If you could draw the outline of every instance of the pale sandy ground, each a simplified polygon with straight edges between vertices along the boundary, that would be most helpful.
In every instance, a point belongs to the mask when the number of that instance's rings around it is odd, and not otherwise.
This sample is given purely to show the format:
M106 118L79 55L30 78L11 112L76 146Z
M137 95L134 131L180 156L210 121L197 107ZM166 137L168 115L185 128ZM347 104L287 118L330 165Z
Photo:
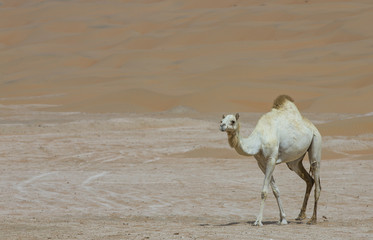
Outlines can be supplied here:
M169 113L147 114L92 114L39 112L37 106L1 106L0 160L1 164L0 187L1 239L371 239L373 235L373 194L372 179L373 163L372 159L373 133L356 136L325 136L321 176L323 189L319 205L319 224L311 226L293 220L299 212L305 189L305 183L284 165L277 165L275 175L290 224L286 226L276 225L279 213L273 195L268 198L264 218L264 228L251 226L259 209L260 194L263 177L253 158L241 157L228 147L225 134L218 130L219 117L212 115L200 116L192 113L176 114ZM242 126L244 133L250 133L260 114L242 114ZM314 122L333 121L342 115L309 115ZM308 214L312 213L313 199L311 195Z
M373 239L373 233L373 104L373 30L373 5L371 0L236 0L228 1L206 0L116 0L106 1L84 0L71 1L49 0L0 0L0 239ZM268 111L274 98L283 93L293 96L300 110L315 123L323 135L322 184L318 225L310 226L295 221L303 199L305 184L284 165L276 167L275 174L290 224L286 226L277 226L278 211L273 195L268 199L264 216L265 226L261 228L250 226L259 210L260 194L263 177L253 158L240 157L228 147L225 134L218 131L218 124L223 113L241 112L243 133L249 134L262 113ZM310 216L313 203L312 195L308 210Z

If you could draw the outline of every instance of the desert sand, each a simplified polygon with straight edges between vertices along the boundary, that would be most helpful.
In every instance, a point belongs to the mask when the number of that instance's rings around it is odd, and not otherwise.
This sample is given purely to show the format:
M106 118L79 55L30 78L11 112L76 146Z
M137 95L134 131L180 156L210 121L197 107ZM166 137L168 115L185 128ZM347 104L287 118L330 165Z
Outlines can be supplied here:
M0 2L0 215L0 239L311 239L373 239L373 104L373 32L370 24L373 20L373 6L370 0L344 1L340 0L216 1L151 0L147 1L74 1L10 0ZM279 215L275 199L272 195L267 199L263 227L252 226L259 209L262 174L253 158L242 157L229 147L225 134L217 129L222 114L240 112L243 133L248 136L262 114L270 110L274 97L284 93L293 97L301 112L317 126L323 136L323 153L321 169L322 193L319 201L318 224L310 226L294 219L298 214L304 197L305 183L285 165L278 165L274 172L289 224L284 226L276 225ZM311 215L314 200L311 194L307 215ZM307 156L303 163L309 167Z

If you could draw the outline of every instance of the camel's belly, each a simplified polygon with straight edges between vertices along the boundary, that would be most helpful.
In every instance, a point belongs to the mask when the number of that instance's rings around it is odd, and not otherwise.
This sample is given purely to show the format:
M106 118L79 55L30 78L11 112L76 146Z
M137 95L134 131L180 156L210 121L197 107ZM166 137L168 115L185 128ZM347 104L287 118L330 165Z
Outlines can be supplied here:
M276 164L289 162L294 161L302 157L308 150L312 140L312 137L307 137L298 140L286 145L287 144L280 144L279 152L278 157Z
M312 129L299 123L298 124L292 123L278 130L279 148L277 164L285 162L289 162L294 161L302 157L306 153L309 148L313 138L313 134Z
M305 150L304 152L302 152L294 154L280 154L276 162L276 164L291 162L296 160L302 157L303 157L306 152Z

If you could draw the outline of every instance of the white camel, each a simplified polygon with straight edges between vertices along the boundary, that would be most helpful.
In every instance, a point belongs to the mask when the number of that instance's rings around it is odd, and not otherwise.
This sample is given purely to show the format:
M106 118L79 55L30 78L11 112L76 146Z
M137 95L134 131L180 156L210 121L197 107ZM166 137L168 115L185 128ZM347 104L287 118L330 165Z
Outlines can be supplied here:
M251 135L247 138L242 138L240 134L239 114L223 116L219 130L227 132L229 145L233 148L241 155L250 156L254 156L260 168L265 175L261 196L260 210L254 225L262 226L262 221L264 206L270 185L277 202L280 213L280 224L287 224L286 217L283 209L279 190L272 175L276 164L286 163L289 168L300 176L305 181L307 186L303 203L299 215L295 220L302 220L306 218L306 210L308 199L314 183L315 183L315 198L313 214L307 224L315 224L317 220L317 205L321 190L319 173L320 169L321 147L322 141L320 133L312 123L301 115L292 98L286 95L281 95L275 99L272 110L261 117ZM302 161L307 151L310 163L310 174L305 170Z

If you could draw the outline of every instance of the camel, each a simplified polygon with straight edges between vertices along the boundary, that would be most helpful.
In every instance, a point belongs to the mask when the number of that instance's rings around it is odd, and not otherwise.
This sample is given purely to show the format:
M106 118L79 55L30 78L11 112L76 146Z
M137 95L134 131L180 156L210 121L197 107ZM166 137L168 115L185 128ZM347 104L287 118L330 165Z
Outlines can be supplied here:
M286 95L280 95L274 101L272 110L261 117L249 137L243 139L240 132L239 114L223 116L220 126L220 130L227 133L229 145L236 150L238 154L246 156L254 156L259 167L265 175L261 195L260 210L254 225L258 226L262 226L263 211L269 188L270 185L277 202L280 213L280 219L279 224L287 224L286 216L282 206L279 190L275 183L273 172L277 164L286 163L289 169L293 171L306 182L306 190L302 207L296 220L304 220L306 217L306 208L310 193L315 183L314 205L313 214L307 224L316 224L317 220L317 205L321 191L320 178L320 164L322 139L320 134L316 127L307 119L301 115L292 98ZM302 163L303 158L308 151L310 166L310 174L306 171Z

